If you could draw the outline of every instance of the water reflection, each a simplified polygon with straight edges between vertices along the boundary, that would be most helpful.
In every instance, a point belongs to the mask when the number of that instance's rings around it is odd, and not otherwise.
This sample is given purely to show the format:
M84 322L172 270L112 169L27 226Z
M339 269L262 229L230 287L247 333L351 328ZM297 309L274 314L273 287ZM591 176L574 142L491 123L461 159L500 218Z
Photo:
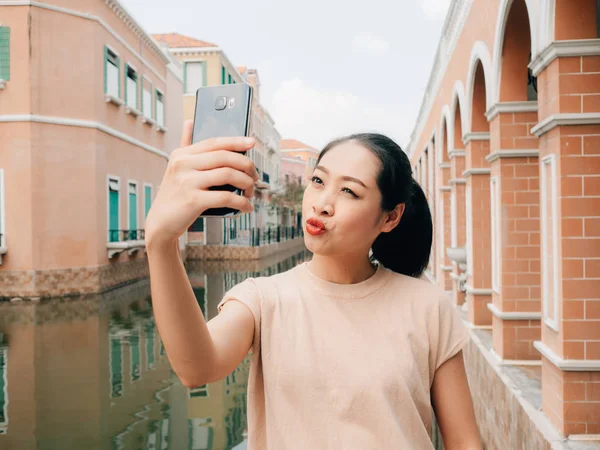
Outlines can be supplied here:
M246 391L250 360L249 355L225 380L189 390L181 385L172 370L154 323L151 307L149 282L145 280L99 295L76 298L61 298L42 303L0 304L0 447L4 450L51 449L164 449L223 450L243 448L247 414ZM216 307L226 290L250 276L268 275L288 270L310 257L305 249L256 261L217 261L188 263L187 268L197 300L207 320L217 315Z

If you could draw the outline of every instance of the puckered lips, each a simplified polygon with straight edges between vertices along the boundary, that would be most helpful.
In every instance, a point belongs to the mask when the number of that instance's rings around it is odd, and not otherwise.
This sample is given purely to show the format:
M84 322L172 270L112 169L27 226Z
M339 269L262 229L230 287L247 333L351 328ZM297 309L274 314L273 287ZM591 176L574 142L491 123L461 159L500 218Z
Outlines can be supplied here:
M320 220L316 218L309 218L306 222L306 229L308 233L314 236L320 235L327 231L326 225Z

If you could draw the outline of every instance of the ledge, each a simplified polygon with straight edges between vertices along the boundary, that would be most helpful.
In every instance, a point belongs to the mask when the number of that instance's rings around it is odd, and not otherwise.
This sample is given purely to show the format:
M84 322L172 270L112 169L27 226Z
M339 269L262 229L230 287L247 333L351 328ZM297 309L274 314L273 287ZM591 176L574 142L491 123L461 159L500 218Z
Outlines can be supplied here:
M491 311L494 316L503 320L515 321L520 320L541 320L541 313L533 312L506 312L499 310L493 303L488 303L487 308Z
M600 360L575 360L563 359L541 341L534 341L534 347L547 359L558 368L564 371L600 371Z
M471 168L466 170L462 172L463 177L474 175L490 175L491 173L491 169L487 168Z
M451 192L451 187L449 186L441 186L437 189L441 192Z
M0 246L0 265L2 265L2 256L7 253L7 248L4 246Z
M468 132L470 133L466 133L463 137L463 143L466 147L471 141L489 141L490 139L490 133L488 132Z
M500 150L496 152L488 154L485 158L486 160L491 163L499 159L504 158L514 158L535 157L539 157L539 150L524 149L526 150Z
M492 120L500 114L518 113L529 112L538 112L538 101L523 101L521 102L501 102L497 103L490 108L485 114L487 120L491 122Z
M121 106L125 103L121 99L109 94L105 94L105 99L106 103L111 103L116 105L117 106Z
M454 158L455 157L465 157L466 155L466 150L453 150L447 153L450 159Z
M126 106L125 111L128 114L130 114L136 117L140 116L142 114L141 111L135 108L130 106Z
M572 126L595 125L600 124L600 113L561 113L559 114L551 115L539 123L531 129L531 133L538 137L540 137L558 126Z
M447 182L451 185L466 184L466 179L462 178L453 178L455 179L451 179Z
M442 162L444 163L440 163L439 166L442 169L450 169L451 167L451 163L447 162Z
M475 288L468 285L465 285L466 293L468 294L484 296L492 296L493 291L491 290L493 289L479 288Z
M155 126L156 124L155 120L151 118L144 116L142 116L142 123L147 124L151 126Z
M541 51L535 59L529 65L534 76L536 77L558 57L576 57L600 55L600 39L586 39L583 40L554 41Z
M145 240L134 240L136 241L114 242L107 242L108 258L111 259L116 255L126 251L131 255L137 251L145 248Z
M160 132L163 133L165 133L169 130L167 128L157 123L155 126L155 129Z

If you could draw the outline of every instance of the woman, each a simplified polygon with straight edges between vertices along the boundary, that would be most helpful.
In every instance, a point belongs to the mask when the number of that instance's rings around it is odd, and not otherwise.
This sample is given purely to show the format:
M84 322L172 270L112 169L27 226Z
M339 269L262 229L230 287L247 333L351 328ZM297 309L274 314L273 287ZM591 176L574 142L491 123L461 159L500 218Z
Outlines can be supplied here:
M219 314L206 324L195 299L178 252L177 239L204 209L225 206L252 212L253 183L259 178L251 161L240 153L253 147L252 138L223 138L190 145L191 123L185 125L181 148L173 152L159 191L145 224L154 314L173 369L188 388L226 378L252 349L252 359L248 390L249 449L253 450L316 449L431 449L430 430L433 406L447 450L481 448L461 350L468 339L468 331L442 289L419 278L428 264L432 239L431 217L424 193L413 179L409 159L391 139L375 134L356 135L331 142L321 153L302 200L306 247L314 254L311 261L274 276L247 279L227 292L218 306ZM211 186L229 183L245 191L245 196L207 190Z

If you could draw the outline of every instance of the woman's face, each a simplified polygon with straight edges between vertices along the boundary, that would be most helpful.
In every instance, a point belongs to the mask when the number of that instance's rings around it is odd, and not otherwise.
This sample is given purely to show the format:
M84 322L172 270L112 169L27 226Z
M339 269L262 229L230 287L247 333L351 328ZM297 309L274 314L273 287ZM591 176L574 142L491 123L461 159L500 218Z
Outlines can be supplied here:
M314 254L325 256L346 254L367 255L372 243L381 232L386 215L381 208L381 194L377 184L377 177L380 171L379 160L372 152L353 141L347 141L329 150L323 157L314 170L303 197L303 217L306 247ZM325 227L325 232L319 232L319 228L310 225L312 219L318 219Z

